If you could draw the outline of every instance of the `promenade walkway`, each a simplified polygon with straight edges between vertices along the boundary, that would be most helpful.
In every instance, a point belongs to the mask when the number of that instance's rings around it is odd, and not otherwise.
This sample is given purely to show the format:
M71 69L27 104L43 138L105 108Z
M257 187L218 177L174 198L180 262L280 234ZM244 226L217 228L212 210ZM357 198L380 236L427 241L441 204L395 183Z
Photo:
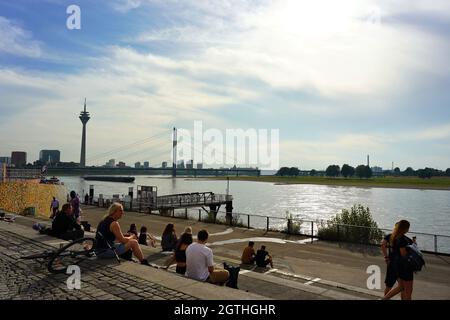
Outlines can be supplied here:
M130 212L126 212L120 223L124 230L133 222L140 228L143 224L158 238L167 223L174 223L178 235L182 232L185 226L191 226L195 235L201 229L205 228L210 232L209 245L213 250L216 264L220 265L225 261L238 266L242 250L250 239L256 242L256 249L263 243L274 258L274 269L256 268L241 269L239 277L238 290L197 282L175 274L173 268L166 271L145 267L135 263L126 262L119 265L105 266L109 271L99 277L105 280L112 274L119 270L130 277L154 286L153 296L144 297L144 291L140 292L143 298L153 299L157 296L161 298L202 299L359 299L380 299L382 295L385 270L384 260L377 247L349 245L316 241L286 234L241 228L229 228L228 226L208 224L195 221ZM450 257L430 255L426 254L427 267L415 277L413 299L450 299ZM17 239L10 235L5 238L3 230L31 238L35 241L41 241L31 226L36 219L19 217L14 224L0 223L1 239L6 247L9 239ZM381 290L367 290L367 268L372 265L378 265L381 270ZM88 220L94 228L106 212L105 208L83 207L83 220ZM144 252L150 262L162 265L167 258L159 248L145 247ZM102 298L109 299L111 294L118 299L123 298L124 292L113 294L105 290ZM0 264L9 259L0 246ZM0 286L0 298L4 296L5 289ZM43 243L50 243L56 239L46 239ZM128 283L129 279L118 280ZM80 298L99 298L90 296Z

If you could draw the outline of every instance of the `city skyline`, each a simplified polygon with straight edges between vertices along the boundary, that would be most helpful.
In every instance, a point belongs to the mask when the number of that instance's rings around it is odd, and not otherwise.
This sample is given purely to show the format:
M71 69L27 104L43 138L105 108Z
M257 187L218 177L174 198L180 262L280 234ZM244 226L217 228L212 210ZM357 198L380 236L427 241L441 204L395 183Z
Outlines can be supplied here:
M86 95L93 118L88 123L86 165L102 165L110 159L89 159L97 154L128 143L163 133L150 144L139 145L125 161L130 164L147 159L152 163L170 162L171 127L191 129L195 120L203 120L208 128L251 128L280 129L280 166L298 166L306 169L323 168L332 163L364 164L367 153L376 167L391 168L392 160L400 169L432 167L444 170L449 167L450 142L450 67L447 62L450 51L450 3L446 1L348 1L337 3L329 1L262 1L257 3L241 0L220 3L191 1L132 1L120 0L92 2L78 1L81 11L81 30L69 30L66 26L66 1L41 1L28 10L26 1L0 2L0 93L2 97L0 104L0 156L9 156L12 151L26 150L29 159L37 159L39 150L49 148L61 150L61 161L73 161L80 158L81 125L76 118Z

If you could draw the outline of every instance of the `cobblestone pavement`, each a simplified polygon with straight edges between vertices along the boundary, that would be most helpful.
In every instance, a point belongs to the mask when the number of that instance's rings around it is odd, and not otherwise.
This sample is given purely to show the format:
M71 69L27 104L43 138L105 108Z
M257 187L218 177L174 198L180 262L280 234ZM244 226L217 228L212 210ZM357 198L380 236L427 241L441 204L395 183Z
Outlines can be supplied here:
M47 271L46 263L41 263L37 260L22 260L18 257L30 254L38 253L52 248L43 243L39 243L9 231L1 231L0 236L0 299L27 300L59 300L63 299L78 300L141 300L145 299L156 300L195 300L193 297L137 277L116 271L112 267L101 264L94 260L85 260L80 264L81 272L81 290L68 290L66 282L69 275L61 274L51 274Z

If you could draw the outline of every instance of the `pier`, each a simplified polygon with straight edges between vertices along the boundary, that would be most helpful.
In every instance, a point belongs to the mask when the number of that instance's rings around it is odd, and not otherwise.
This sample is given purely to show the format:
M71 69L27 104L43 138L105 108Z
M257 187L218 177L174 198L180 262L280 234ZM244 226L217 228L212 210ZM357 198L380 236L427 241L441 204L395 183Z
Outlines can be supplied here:
M127 210L141 212L145 212L150 214L154 211L158 211L161 215L173 213L175 209L185 209L187 216L187 209L198 207L209 213L213 213L215 218L221 207L225 206L227 219L231 219L233 207L232 205L233 199L232 195L222 194L216 194L212 192L201 192L174 194L157 196L157 186L137 186L137 198L134 197L134 187L129 187L128 195L120 199L117 194L111 198L104 196L100 194L97 202L91 201L91 203L96 204L101 207L107 207L113 202L121 202ZM90 193L90 199L94 199L94 193L93 186L91 186Z

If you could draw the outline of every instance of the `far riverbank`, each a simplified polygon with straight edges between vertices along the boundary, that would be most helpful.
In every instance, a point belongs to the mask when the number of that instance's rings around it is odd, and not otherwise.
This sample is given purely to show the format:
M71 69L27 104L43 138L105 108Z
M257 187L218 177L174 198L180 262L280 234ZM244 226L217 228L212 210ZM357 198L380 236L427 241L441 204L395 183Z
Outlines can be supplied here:
M430 179L423 179L416 177L378 177L369 179L349 178L339 178L317 177L306 176L292 177L270 176L250 177L252 176L240 176L236 177L229 177L230 180L241 181L263 182L279 184L304 184L323 185L340 186L361 187L368 188L366 187L385 188L408 189L435 190L443 190L450 191L450 177L434 177ZM228 177L202 177L201 179L226 180Z

